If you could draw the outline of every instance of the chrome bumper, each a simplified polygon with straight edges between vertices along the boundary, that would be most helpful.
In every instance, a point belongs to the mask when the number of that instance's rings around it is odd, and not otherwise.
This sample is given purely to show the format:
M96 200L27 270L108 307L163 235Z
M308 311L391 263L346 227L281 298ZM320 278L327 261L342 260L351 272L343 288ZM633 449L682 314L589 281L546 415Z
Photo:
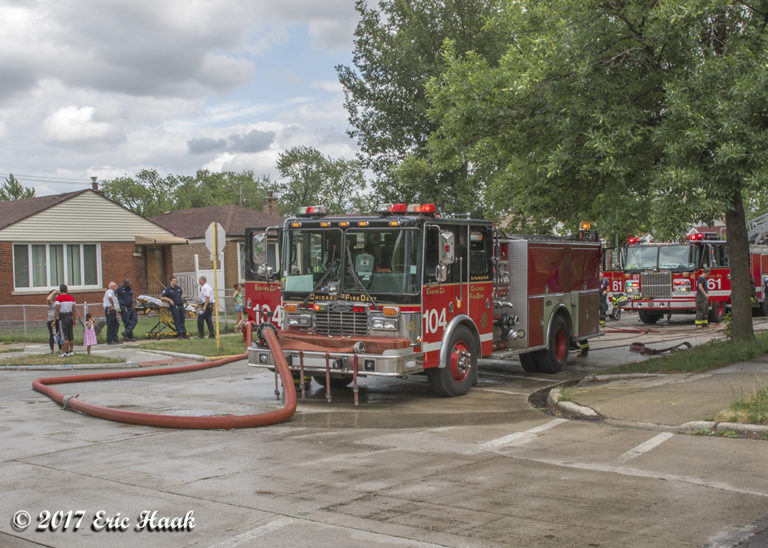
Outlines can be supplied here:
M325 373L327 366L331 373L342 374L353 374L355 356L357 356L357 375L365 376L401 377L405 375L423 372L423 353L408 348L400 350L387 350L381 354L358 354L331 352L327 353L314 351L299 351L284 349L283 353L292 371L299 371L302 361L305 374L314 374ZM271 351L267 348L252 345L248 350L248 365L252 367L275 368L275 361Z

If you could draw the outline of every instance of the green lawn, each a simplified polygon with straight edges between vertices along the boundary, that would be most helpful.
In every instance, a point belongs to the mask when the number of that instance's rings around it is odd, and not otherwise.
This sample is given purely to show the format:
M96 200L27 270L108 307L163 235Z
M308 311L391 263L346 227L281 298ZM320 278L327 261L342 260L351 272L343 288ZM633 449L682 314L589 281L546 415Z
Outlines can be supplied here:
M0 327L0 342L10 343L15 342L25 342L48 343L48 331L44 322L37 324L28 324L26 329L19 327L10 328ZM138 339L142 340L146 339L146 333L152 329L157 323L157 317L151 316L139 315L137 325L134 329L134 336ZM230 333L234 331L234 319L221 315L219 324L221 333ZM196 319L187 319L185 324L188 332L193 336L197 333ZM78 323L74 332L75 345L81 344L83 337L83 327ZM97 342L106 344L106 327L104 327L97 336ZM124 328L122 322L119 323L119 332L121 339ZM103 320L103 317L94 317L98 320Z
M0 359L0 367L7 366L48 365L98 364L111 363L125 363L124 359L116 359L95 355L88 355L83 352L76 352L74 356L70 357L59 357L58 353L54 354L49 353L39 354L30 354Z
M215 339L206 338L200 339L194 337L182 340L176 338L163 340L141 342L137 347L150 350L162 350L183 353L200 355L208 357L225 356L240 354L244 353L247 349L242 339L242 335L238 333L228 335L220 336L220 344L218 348Z
M600 374L645 373L679 373L705 371L741 361L745 361L768 353L768 333L762 332L755 335L755 339L749 342L712 341L706 344L694 347L688 350L678 351L641 362L618 366L600 371Z

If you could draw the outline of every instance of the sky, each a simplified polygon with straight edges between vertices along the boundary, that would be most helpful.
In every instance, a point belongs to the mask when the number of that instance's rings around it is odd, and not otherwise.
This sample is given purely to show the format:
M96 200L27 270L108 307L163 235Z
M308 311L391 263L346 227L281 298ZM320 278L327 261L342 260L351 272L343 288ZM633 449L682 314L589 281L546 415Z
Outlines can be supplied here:
M335 66L352 64L353 33L358 17L351 0L87 0L0 0L0 184L12 172L23 185L35 188L37 196L90 188L91 176L101 181L153 168L162 175L193 175L198 169L242 171L246 169L278 179L276 165L279 153L293 146L310 146L333 158L353 158L358 147L347 135L348 123Z

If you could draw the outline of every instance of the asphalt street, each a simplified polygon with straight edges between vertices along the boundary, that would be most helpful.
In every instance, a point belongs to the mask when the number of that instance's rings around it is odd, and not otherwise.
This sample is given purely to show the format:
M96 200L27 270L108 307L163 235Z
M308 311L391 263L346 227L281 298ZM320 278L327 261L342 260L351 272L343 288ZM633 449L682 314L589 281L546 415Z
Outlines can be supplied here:
M30 388L34 378L76 373L27 370L0 371L0 440L0 546L334 546L734 546L757 539L768 526L768 477L763 473L768 457L767 441L662 431L599 421L570 420L543 412L529 404L529 395L548 386L597 373L608 366L644 358L627 351L631 341L664 347L685 340L698 344L719 335L717 328L700 335L686 318L648 330L629 315L622 324L611 322L586 359L570 358L568 369L557 375L525 374L516 359L482 361L479 385L462 398L433 397L423 376L400 380L361 380L360 406L353 406L351 391L336 392L332 403L326 403L323 389L314 383L291 421L267 428L205 431L152 428L110 422L65 410ZM144 412L201 415L253 413L281 407L274 394L274 376L241 361L215 369L164 377L66 385L66 392L91 403ZM137 363L163 359L157 354L137 351L127 345L119 349Z

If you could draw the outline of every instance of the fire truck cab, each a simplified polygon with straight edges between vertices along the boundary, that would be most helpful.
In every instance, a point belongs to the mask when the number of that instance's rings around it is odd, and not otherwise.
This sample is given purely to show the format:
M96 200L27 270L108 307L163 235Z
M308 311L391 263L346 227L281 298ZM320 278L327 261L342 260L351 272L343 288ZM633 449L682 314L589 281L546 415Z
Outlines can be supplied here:
M575 342L598 334L599 243L549 238L506 237L487 220L439 216L433 204L394 204L368 216L328 216L322 206L304 208L281 227L249 229L245 303L250 319L257 323L270 322L276 326L281 347L293 372L303 371L321 384L346 385L364 376L398 377L426 373L432 390L440 396L464 395L476 382L478 358L496 353L502 357L518 354L526 371L559 372L566 363L569 349ZM271 350L256 342L249 350L249 366L275 367Z
M631 239L626 250L626 259L624 268L626 293L629 299L624 308L637 311L642 322L648 324L654 324L665 315L695 312L695 283L704 268L711 268L707 281L710 304L709 321L716 323L721 322L726 309L731 303L731 280L729 259L725 240L717 239L715 234L697 233L689 236L684 243L642 243L638 240ZM764 246L751 246L750 251L750 277L753 283L752 294L754 307L762 314L768 313L763 273L768 265L768 249Z

